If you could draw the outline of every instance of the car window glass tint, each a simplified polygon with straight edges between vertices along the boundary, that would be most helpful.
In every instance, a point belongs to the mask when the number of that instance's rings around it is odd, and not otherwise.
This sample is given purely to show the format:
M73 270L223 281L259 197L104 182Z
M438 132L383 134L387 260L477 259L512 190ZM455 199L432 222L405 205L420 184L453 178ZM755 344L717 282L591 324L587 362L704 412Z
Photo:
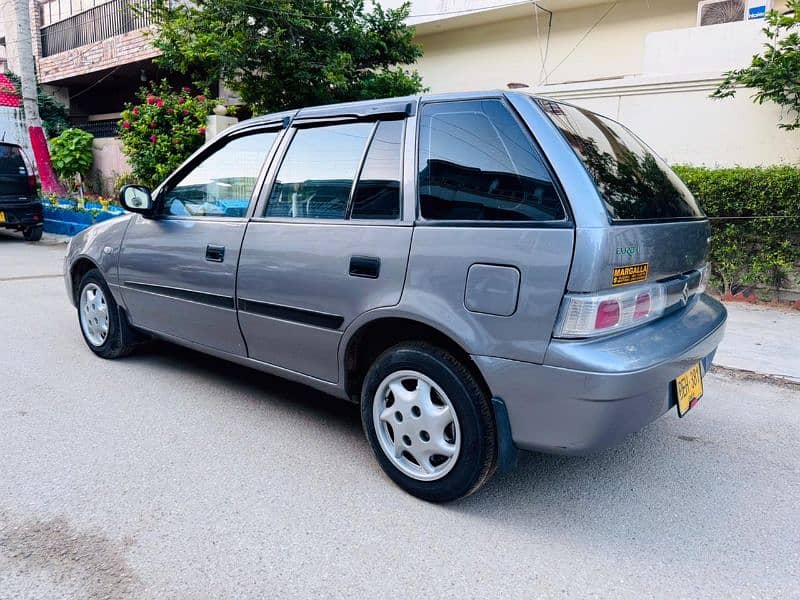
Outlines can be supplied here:
M613 220L641 220L687 218L702 218L703 214L691 193L664 161L624 126L610 119L580 108L548 100L540 99L539 104L559 129L585 165L604 201L609 217Z
M277 136L277 132L262 132L233 139L223 147L205 158L166 193L161 209L162 214L170 216L190 216L245 217L261 166Z
M280 168L271 192L266 213L267 217L282 217L328 219L344 219L352 185L367 142L371 135L374 124L361 122L297 130Z
M353 197L351 219L398 219L400 214L400 190L402 151L404 121L390 121L379 123L369 148Z
M499 100L479 100L430 104L423 108L420 127L419 162L419 196L421 213L424 219L441 220L518 221L546 221L563 219L565 214L551 178L539 153L521 127Z
M21 153L18 147L6 144L0 144L0 172L4 175L27 175L27 170Z

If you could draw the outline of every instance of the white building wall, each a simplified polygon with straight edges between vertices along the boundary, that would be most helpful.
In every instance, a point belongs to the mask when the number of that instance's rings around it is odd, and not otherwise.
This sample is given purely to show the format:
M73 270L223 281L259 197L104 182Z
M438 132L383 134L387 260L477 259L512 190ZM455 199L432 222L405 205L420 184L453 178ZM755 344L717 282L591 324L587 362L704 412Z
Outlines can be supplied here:
M532 92L567 100L618 119L631 127L671 162L715 166L751 165L800 162L800 134L777 129L780 111L776 105L753 105L745 89L734 99L719 101L708 98L722 79L723 71L748 64L751 56L762 48L761 21L696 28L697 0L623 0L586 36L611 4L586 0L551 0L540 3L555 10L547 58L543 65L548 17L540 10L537 24L532 4L457 16L428 17L416 27L425 54L417 65L425 84L434 92L503 88L509 83L526 83ZM412 14L472 6L469 0L434 0L414 2ZM453 7L438 4L453 1Z

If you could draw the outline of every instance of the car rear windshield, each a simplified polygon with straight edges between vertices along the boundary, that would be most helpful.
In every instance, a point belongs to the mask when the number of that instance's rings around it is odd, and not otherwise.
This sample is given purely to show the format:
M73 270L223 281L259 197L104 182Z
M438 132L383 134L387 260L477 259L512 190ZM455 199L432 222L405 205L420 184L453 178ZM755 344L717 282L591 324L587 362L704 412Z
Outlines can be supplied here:
M614 221L663 220L705 218L691 193L665 162L627 128L612 120L580 108L544 99L536 99L540 106L549 116L581 159L592 177L604 201L609 217Z
M23 157L19 147L13 145L0 143L0 174L7 175L27 175L27 171Z

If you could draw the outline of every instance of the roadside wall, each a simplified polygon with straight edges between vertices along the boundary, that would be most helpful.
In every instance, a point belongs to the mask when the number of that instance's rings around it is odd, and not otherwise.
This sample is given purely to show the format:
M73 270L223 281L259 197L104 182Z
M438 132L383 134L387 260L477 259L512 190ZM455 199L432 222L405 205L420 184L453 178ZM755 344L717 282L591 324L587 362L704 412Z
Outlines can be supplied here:
M130 172L130 167L122 151L121 141L117 138L95 138L93 142L93 154L94 162L88 180L93 183L99 183L103 195L113 195L114 181L120 175Z

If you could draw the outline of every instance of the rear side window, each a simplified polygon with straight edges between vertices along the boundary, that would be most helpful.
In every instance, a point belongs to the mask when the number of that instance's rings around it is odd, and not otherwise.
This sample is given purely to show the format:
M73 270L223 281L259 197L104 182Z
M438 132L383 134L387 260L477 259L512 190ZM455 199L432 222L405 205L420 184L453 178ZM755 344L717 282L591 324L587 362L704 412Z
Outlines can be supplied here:
M402 152L403 121L345 123L297 130L282 162L270 195L266 213L266 217L287 217L313 219L398 219L400 212L400 187Z
M604 201L608 215L614 221L663 220L686 218L704 218L703 214L691 193L665 162L652 151L648 146L621 124L586 110L544 99L536 99L538 103L559 129L585 166Z
M266 216L330 219L344 219L353 182L374 124L361 122L309 129L297 130L280 168L270 196Z
M0 174L7 175L18 175L27 176L28 172L20 149L16 146L5 144L0 144Z
M351 218L356 219L398 219L400 215L400 192L402 144L404 121L389 121L379 123L370 144L353 198Z
M420 121L418 186L421 217L432 220L501 221L549 221L565 219L565 213L545 163L525 131L499 99L434 103L423 107Z

